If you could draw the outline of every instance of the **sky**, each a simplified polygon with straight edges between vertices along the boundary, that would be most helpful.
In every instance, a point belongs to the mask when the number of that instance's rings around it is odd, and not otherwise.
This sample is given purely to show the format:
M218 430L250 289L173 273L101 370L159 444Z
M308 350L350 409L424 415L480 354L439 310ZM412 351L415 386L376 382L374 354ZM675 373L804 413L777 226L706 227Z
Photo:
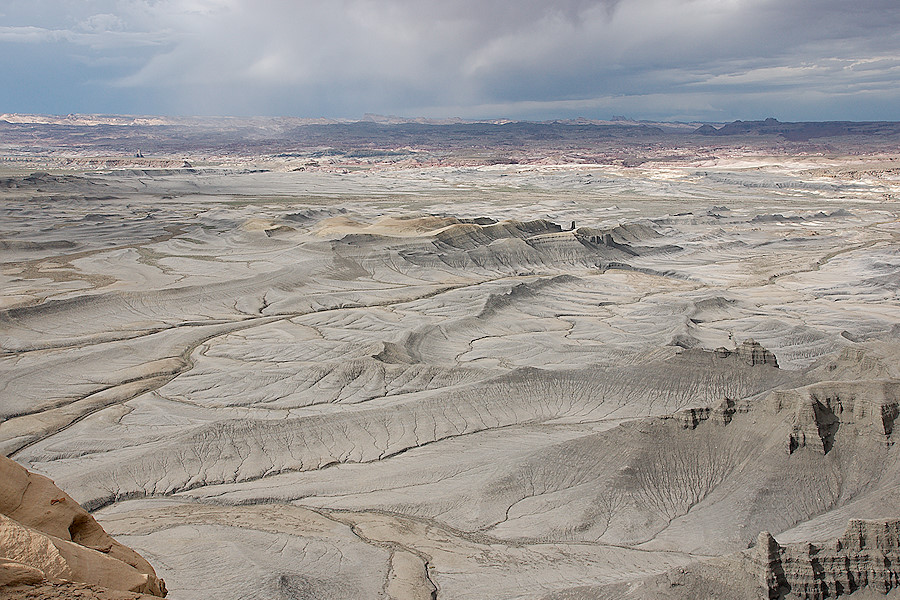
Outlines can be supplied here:
M624 116L631 119L722 122L773 117L783 121L818 120L900 120L900 0L478 0L0 0L0 113L264 116L359 118L366 113L412 117L504 118L538 120Z

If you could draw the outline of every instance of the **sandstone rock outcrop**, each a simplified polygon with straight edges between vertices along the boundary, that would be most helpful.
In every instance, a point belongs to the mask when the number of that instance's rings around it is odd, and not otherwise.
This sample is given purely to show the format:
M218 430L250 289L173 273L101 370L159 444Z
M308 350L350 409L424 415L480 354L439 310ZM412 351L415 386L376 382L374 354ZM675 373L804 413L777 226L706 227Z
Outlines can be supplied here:
M45 477L32 473L6 457L0 457L0 580L0 590L19 586L52 585L61 582L78 582L110 589L162 597L166 595L165 583L142 556L110 537L90 514Z

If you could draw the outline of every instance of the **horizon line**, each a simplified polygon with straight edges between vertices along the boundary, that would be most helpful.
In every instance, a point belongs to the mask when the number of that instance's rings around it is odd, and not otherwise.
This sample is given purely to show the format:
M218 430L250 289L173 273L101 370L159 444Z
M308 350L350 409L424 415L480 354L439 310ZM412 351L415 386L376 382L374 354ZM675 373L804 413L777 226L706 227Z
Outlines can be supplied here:
M47 113L5 112L0 114L0 120L12 124L42 123L38 119L45 120L112 119L185 120L282 120L299 121L305 124L352 124L356 123L450 125L455 124L490 124L499 125L513 123L548 124L582 124L586 125L615 124L726 125L732 123L767 123L776 124L831 123L900 123L892 120L864 120L840 119L793 121L781 121L774 117L743 119L728 121L640 119L616 115L609 118L593 118L582 116L565 118L539 119L518 119L506 117L463 118L458 116L435 117L388 115L373 113L365 113L359 117L315 117L288 115L175 115L142 113ZM154 123L130 123L134 125L154 125Z

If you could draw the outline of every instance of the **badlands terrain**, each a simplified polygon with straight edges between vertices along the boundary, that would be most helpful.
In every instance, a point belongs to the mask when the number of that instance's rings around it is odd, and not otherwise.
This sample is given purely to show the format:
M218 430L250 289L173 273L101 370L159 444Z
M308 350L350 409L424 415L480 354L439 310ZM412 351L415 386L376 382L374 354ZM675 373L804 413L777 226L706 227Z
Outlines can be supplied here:
M362 123L174 122L103 117L56 119L6 115L0 121L0 447L6 456L53 481L119 541L147 558L174 598L382 599L806 598L895 596L900 578L900 450L894 425L900 413L900 138L895 124L782 124L772 121L723 126L582 122L546 124L397 122L372 118Z

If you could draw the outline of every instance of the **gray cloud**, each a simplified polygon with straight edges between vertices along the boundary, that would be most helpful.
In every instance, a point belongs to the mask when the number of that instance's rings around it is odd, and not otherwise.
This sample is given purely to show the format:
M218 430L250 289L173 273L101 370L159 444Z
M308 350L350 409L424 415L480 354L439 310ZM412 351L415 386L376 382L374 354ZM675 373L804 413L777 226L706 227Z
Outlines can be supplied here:
M895 0L858 1L852 6L833 0L525 0L333 0L329 2L261 0L92 0L76 3L46 0L12 1L0 23L0 47L21 44L55 47L61 54L79 46L88 49L84 77L103 81L113 101L141 95L164 98L156 112L357 116L367 111L412 115L508 116L526 118L624 113L640 118L689 118L723 120L773 115L783 118L900 118L900 19L900 9ZM127 70L103 71L120 48L132 48ZM124 105L116 112L134 112Z

